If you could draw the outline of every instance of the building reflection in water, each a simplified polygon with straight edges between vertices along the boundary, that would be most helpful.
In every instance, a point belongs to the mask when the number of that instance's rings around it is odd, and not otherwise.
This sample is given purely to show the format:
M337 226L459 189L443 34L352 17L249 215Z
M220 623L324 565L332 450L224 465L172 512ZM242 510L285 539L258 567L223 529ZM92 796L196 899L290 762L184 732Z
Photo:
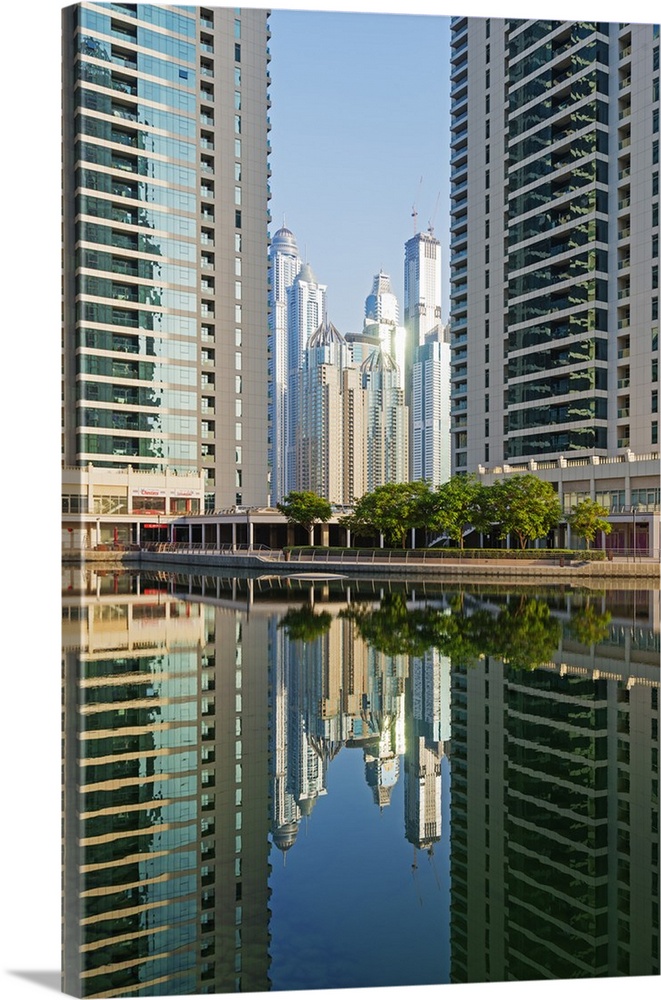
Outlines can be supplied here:
M93 597L69 591L64 600L64 858L65 884L63 989L77 996L189 994L269 989L268 785L267 722L267 621L255 621L244 631L245 614L181 601L154 585L142 586L135 578L97 578Z
M652 974L658 971L658 624L651 595L640 594L633 622L626 619L632 595L587 600L559 595L543 600L475 593L384 591L372 582L311 585L166 574L100 574L68 570L64 599L64 990L87 997L257 991L289 988L270 981L270 844L285 858L327 787L328 770L339 753L359 750L375 807L389 808L397 782L403 780L402 834L412 846L432 855L441 837L450 837L450 982ZM447 755L451 765L450 830L441 829L441 761ZM338 894L346 889L338 872Z

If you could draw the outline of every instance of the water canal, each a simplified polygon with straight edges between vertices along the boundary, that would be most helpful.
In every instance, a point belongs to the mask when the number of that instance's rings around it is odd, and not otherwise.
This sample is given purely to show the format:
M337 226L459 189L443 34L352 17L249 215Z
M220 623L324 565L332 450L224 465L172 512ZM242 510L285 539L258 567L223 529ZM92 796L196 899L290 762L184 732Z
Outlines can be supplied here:
M554 589L337 579L275 580L153 572L128 573L67 567L63 574L65 991L85 996L138 996L650 975L659 971L659 591Z

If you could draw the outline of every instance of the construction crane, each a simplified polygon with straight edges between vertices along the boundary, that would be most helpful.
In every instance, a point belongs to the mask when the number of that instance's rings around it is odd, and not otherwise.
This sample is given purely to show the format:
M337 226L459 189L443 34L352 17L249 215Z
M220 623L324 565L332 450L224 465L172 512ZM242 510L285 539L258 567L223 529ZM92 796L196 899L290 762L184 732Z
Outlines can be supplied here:
M434 224L438 208L440 197L441 192L439 190L437 197L433 213L430 220L428 224L428 231L432 236L434 232Z
M419 198L420 193L420 189L422 185L423 178L421 175L419 183L416 200L413 205L411 215L413 219L413 235L416 235L417 227L417 220L418 212L416 207L416 203Z

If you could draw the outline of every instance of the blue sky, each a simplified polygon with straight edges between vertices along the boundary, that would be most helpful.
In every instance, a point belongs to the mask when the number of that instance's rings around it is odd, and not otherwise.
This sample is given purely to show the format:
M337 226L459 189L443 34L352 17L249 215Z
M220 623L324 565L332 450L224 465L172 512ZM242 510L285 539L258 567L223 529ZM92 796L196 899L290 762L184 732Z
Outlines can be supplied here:
M389 273L403 313L403 242L414 233L412 209L416 204L418 230L433 221L445 254L448 228L449 19L445 17L274 10L271 16L272 182L272 234L282 223L283 215L320 282L328 285L328 316L342 332L361 329L365 297L370 291L373 276L381 269Z

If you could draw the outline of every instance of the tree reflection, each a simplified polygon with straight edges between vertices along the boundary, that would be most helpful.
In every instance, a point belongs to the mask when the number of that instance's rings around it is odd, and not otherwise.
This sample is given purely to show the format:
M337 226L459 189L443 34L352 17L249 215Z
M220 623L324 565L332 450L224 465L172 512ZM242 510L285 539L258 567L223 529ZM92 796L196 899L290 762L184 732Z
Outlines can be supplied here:
M456 596L449 608L432 607L408 609L403 594L385 596L377 609L358 604L344 610L342 616L354 622L359 634L369 645L390 656L404 654L420 656L433 647L454 661L469 664L488 656L500 659L516 669L532 669L552 659L561 638L562 628L560 621L552 615L548 604L539 598L520 596L517 602L496 610L465 607L462 594Z
M607 611L601 612L588 602L585 606L576 610L572 615L568 627L568 632L571 637L582 644L588 646L603 642L608 638L610 630L611 614Z
M317 613L311 605L304 605L299 608L290 609L279 622L278 628L286 630L289 637L292 641L310 642L327 633L330 628L333 618L329 612L321 612Z

